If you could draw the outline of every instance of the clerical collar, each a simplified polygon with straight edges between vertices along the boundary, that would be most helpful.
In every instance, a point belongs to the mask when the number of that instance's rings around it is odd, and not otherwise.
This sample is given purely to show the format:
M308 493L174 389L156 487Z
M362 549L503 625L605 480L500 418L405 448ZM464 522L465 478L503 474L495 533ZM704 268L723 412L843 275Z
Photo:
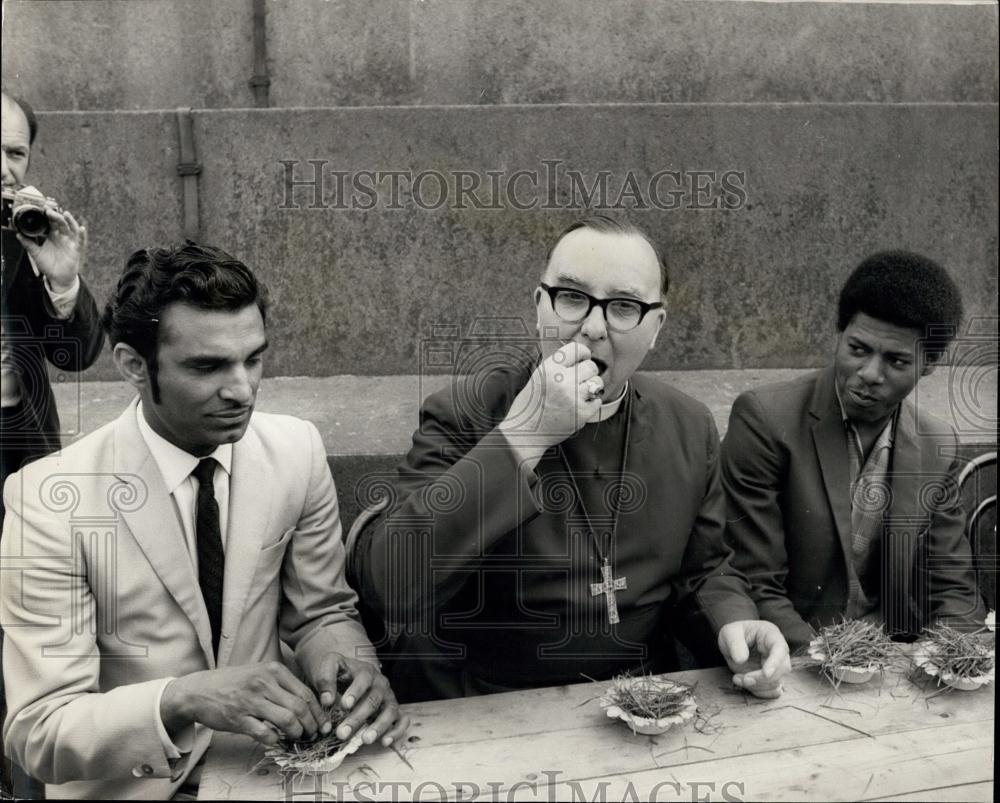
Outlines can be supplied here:
M629 390L629 384L627 381L621 393L615 400L609 402L603 403L593 418L588 421L588 424L598 423L608 419L615 415L620 408Z

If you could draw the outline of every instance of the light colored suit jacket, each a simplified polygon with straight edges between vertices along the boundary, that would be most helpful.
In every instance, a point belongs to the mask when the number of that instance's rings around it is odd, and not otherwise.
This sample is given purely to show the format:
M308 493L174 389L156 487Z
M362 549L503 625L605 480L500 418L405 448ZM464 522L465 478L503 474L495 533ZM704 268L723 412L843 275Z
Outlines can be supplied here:
M7 515L3 528L0 617L6 638L3 657L9 710L3 733L13 756L30 774L46 782L49 796L170 798L208 748L212 731L196 725L191 753L170 762L158 732L156 702L166 679L206 669L281 659L280 638L303 660L318 651L364 657L372 652L356 611L356 594L346 585L337 498L320 435L311 423L285 416L254 413L245 436L234 446L225 568L222 631L217 665L213 655L209 621L180 522L156 464L138 430L135 401L121 417L62 451L27 466L9 479L4 488Z
M740 395L734 404L722 450L722 479L727 498L727 539L735 552L734 565L748 576L761 617L777 624L793 649L807 645L814 628L833 623L845 613L848 596L848 557L852 552L850 477L845 431L831 368L786 382L756 388ZM986 615L976 585L969 542L964 533L965 519L956 479L959 466L957 438L952 426L926 413L910 397L902 402L897 421L888 488L882 496L883 526L879 555L883 612L889 632L911 634L939 620L955 625L980 625Z

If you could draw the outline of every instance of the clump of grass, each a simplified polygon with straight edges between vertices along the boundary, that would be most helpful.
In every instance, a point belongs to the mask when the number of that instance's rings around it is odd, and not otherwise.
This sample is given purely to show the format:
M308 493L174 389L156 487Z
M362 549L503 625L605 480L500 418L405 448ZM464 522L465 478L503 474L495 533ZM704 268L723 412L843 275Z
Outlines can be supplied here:
M616 705L628 715L655 720L678 715L689 709L694 698L694 686L649 675L635 676L625 673L614 678L612 687L607 692L604 699L611 705Z
M960 631L946 625L938 625L924 631L920 650L915 658L915 662L929 674L938 676L939 682L966 681L976 681L987 682L995 672L995 650L986 640L981 638L982 631L971 633Z
M348 714L337 704L324 710L332 724L331 731L325 735L318 732L308 739L299 739L283 738L274 746L267 749L264 754L264 761L270 761L277 765L282 772L295 778L301 778L312 772L328 771L336 768L346 756L356 751L361 744L360 732L347 740L343 740L336 735L336 730Z
M822 628L816 638L810 643L809 654L819 662L821 672L836 686L840 685L836 670L847 669L882 672L900 656L898 648L890 639L883 626L859 620L846 620L839 623Z

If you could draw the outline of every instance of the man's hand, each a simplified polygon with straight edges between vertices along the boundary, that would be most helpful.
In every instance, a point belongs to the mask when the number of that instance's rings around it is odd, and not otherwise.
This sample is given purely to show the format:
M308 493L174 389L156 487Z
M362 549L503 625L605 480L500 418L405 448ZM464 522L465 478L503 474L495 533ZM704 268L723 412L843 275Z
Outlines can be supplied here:
M734 674L733 683L760 698L774 699L782 694L781 678L791 670L789 648L779 628L774 623L758 620L730 622L719 631L718 646L730 669Z
M87 232L85 226L80 225L68 211L48 209L47 214L51 229L42 246L18 234L17 239L25 249L34 263L40 274L47 278L50 287L54 293L60 293L70 289L81 269L87 245ZM42 194L32 187L25 187L20 193L36 194L42 199Z
M600 407L603 385L597 366L590 358L590 350L580 343L570 342L563 346L538 365L525 385L515 398L507 415L499 427L515 449L521 450L526 461L533 467L546 449L560 443L582 428Z
M340 698L341 707L350 712L337 729L336 735L345 741L360 728L365 727L361 737L366 744L373 744L381 735L381 744L388 746L403 735L409 726L409 717L401 717L397 702L387 680L376 667L364 661L348 658L336 653L330 653L323 658L318 668L314 671L308 666L304 667L323 707L329 709L338 699L338 677L350 682Z
M271 662L197 672L173 680L166 687L161 697L160 711L162 720L168 732L175 732L191 722L197 722L219 731L245 734L268 746L274 746L283 735L295 739L309 738L318 732L328 733L331 728L314 694L280 662Z

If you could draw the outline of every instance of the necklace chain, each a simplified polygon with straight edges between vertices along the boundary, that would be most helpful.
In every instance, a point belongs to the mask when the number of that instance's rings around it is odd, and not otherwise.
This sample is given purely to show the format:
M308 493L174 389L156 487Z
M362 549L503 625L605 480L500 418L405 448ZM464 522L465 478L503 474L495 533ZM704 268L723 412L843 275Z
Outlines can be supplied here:
M610 551L615 541L619 516L622 505L622 488L626 471L629 448L631 424L632 390L630 385L626 388L625 408L624 413L626 417L625 429L617 487L610 537L608 546ZM565 450L560 446L560 456L569 477L576 496L576 500L582 512L590 534L592 543L603 565L609 562L602 549L590 516L579 488L574 474L566 456Z

